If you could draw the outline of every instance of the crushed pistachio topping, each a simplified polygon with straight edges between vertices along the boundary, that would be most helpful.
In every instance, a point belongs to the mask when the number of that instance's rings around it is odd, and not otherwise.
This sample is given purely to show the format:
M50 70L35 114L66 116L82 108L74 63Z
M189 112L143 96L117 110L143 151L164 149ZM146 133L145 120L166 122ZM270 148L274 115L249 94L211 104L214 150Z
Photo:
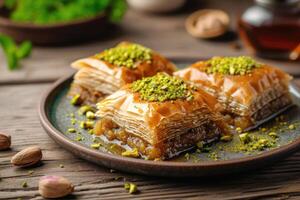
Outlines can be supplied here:
M209 60L205 62L208 67L206 70L207 73L213 74L218 73L226 75L245 75L251 73L253 69L261 67L261 64L256 61L250 57L246 56L241 56L237 57L214 57Z
M112 64L116 65L120 67L126 67L132 69L136 68L136 63L139 62L146 62L151 63L152 57L152 51L149 49L140 45L136 44L130 44L126 45L119 45L116 47L106 50L103 52L95 56L99 59L103 60Z
M141 99L148 101L155 101L162 102L170 100L182 99L191 100L193 99L193 88L192 88L182 80L162 73L160 73L152 77L143 78L142 80L139 80L132 83L131 88L134 92L138 92L140 95Z
M133 194L137 192L138 190L137 189L137 185L133 183L125 183L124 186L125 189L128 190L129 194Z

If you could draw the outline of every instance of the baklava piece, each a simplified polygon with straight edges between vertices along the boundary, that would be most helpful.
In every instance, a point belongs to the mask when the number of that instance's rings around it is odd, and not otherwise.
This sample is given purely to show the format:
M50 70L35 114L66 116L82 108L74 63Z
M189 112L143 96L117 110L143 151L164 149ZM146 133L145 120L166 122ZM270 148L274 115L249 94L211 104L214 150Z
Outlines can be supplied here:
M279 69L263 64L257 62L249 57L242 56L238 57L215 57L206 61L201 61L193 64L188 68L175 72L174 75L199 86L209 93L215 96L221 104L223 108L223 113L231 124L244 130L247 129L253 128L270 117L288 107L292 102L288 88L291 77L287 74Z
M72 67L78 70L74 77L69 94L71 96L80 95L80 99L86 103L96 103L100 100L118 90L124 85L145 77L152 76L159 72L164 72L170 74L174 73L175 67L172 63L162 56L150 49L134 43L122 42L115 47L104 51L91 57L80 59L72 63Z
M220 118L212 112L217 103L216 99L207 93L188 84L181 79L170 76L166 74L160 73L154 76L142 79L125 86L121 89L103 100L97 104L98 111L96 115L99 117L94 129L95 134L99 136L104 136L111 142L116 140L133 149L134 157L141 156L146 159L160 159L165 160L173 157L184 151L191 149L199 142L207 143L218 139L223 131Z

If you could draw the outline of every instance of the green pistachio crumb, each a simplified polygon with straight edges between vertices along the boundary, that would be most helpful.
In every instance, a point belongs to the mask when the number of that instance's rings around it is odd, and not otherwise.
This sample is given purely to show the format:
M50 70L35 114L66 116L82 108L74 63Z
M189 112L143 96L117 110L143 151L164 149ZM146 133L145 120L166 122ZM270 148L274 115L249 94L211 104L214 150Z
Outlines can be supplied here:
M214 160L218 160L219 157L217 153L216 152L212 152L208 154L208 157Z
M71 124L74 125L76 124L77 120L74 118L71 119Z
M29 170L28 173L28 175L31 175L35 172L33 170Z
M81 103L82 102L79 94L77 94L73 96L70 102L72 105L80 105Z
M248 133L243 133L239 135L240 140L245 144L249 143L251 140L251 138Z
M184 156L186 160L189 160L190 158L190 154L188 153L187 152Z
M136 193L138 190L137 189L137 185L133 183L125 183L124 186L125 189L128 190L129 193L132 194Z
M130 186L130 183L126 183L128 182L124 183L124 188L127 190L129 190Z
M278 136L276 132L270 132L268 135L273 138L278 138Z
M122 44L107 50L95 56L99 59L118 66L121 67L126 67L130 69L132 69L136 68L136 63L138 62L142 62L151 63L152 61L152 51L149 49L140 45L136 44Z
M89 119L95 119L95 113L91 111L87 111L86 113L86 117Z
M217 73L229 75L245 75L251 73L253 69L261 67L261 64L256 61L250 57L246 56L240 56L236 57L214 57L204 63L208 66L206 70L207 73L213 74Z
M76 129L74 128L68 128L67 132L68 131L70 133L75 133L76 131Z
M23 181L21 185L23 188L27 188L28 186L27 181Z
M76 135L78 136L74 139L77 141L83 141L85 139L80 135Z
M261 128L262 133L263 132L266 132L268 130L265 128Z
M200 142L197 142L196 146L200 149L202 149L204 145L204 142L202 141L198 141Z
M242 128L238 127L237 126L236 130L238 133L242 133Z
M88 130L88 133L91 135L95 134L94 133L94 131L95 130L92 129Z
M92 111L93 113L94 109L93 107L88 105L83 105L85 106L81 106L78 111L79 114L83 115L87 113L88 111Z
M94 122L92 121L81 121L80 124L80 128L85 129L93 129L94 127Z
M140 156L137 148L132 149L134 150L127 150L123 152L122 153L121 155L126 157L130 157L137 158Z
M295 129L295 125L292 124L288 126L288 129L292 130Z
M96 144L91 144L91 148L98 149L100 148L101 144L99 143L94 143Z
M232 135L224 135L219 139L224 142L228 142L232 140Z
M141 99L148 101L156 101L161 102L170 100L183 99L187 99L192 100L193 98L193 94L194 88L193 88L187 84L182 80L178 78L169 76L169 75L162 73L160 73L152 77L143 78L142 80L139 80L132 83L131 88L133 91L139 93Z

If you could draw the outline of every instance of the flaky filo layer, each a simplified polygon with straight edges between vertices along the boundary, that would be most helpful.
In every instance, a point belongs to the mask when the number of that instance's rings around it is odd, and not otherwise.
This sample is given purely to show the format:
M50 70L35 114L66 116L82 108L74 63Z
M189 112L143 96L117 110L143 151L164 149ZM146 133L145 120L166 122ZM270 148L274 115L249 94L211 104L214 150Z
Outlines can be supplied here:
M175 67L173 63L172 63L162 56L152 50L151 55L151 62L136 62L134 68L130 68L123 66L118 66L99 59L96 55L91 57L80 59L72 63L72 67L79 71L75 74L73 83L78 86L78 85L88 90L92 90L98 93L102 93L104 96L109 95L121 88L124 85L140 79L144 77L152 76L159 72L163 72L171 74L175 71ZM127 43L122 43L117 46L127 45ZM71 93L74 93L71 88Z
M180 99L172 101L160 102L149 102L140 100L138 93L133 93L126 87L107 97L99 103L97 105L98 110L97 115L100 119L103 118L110 119L119 126L123 128L127 131L141 138L154 146L164 141L186 133L190 130L201 126L209 121L215 122L221 120L217 115L212 113L211 109L216 106L216 100L207 93L198 91L194 95L194 99L189 101Z
M174 75L182 78L187 81L189 81L201 87L208 92L216 97L221 104L228 110L240 116L250 116L255 115L255 113L264 108L267 104L284 95L289 98L288 86L291 79L291 76L279 69L265 65L254 69L252 73L244 75L235 75L211 74L205 72L205 62L198 62L185 69L175 72Z

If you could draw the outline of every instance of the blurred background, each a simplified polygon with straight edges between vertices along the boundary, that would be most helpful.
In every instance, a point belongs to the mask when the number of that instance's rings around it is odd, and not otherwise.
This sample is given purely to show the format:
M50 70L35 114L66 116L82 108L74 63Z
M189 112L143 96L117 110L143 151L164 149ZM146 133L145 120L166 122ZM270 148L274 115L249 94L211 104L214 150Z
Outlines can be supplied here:
M0 83L25 81L46 82L55 80L60 77L69 74L72 70L69 66L73 60L83 57L93 55L122 41L129 41L139 43L151 48L172 59L178 59L192 61L209 58L213 56L227 56L250 55L265 63L277 66L294 75L300 75L299 65L300 43L300 15L299 0L229 0L223 1L211 0L91 0L2 0L0 12L0 41L2 48L0 55Z

